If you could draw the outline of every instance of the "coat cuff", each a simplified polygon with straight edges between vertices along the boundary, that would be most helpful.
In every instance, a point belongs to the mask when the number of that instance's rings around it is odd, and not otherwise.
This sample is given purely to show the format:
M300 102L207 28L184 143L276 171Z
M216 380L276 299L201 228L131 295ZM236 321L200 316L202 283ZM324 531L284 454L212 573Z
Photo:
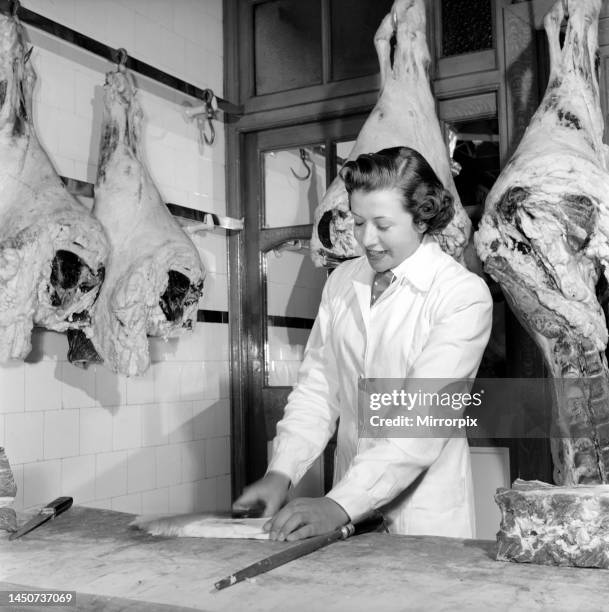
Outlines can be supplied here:
M274 471L275 472L279 472L285 475L290 479L292 486L295 486L302 477L299 473L300 462L293 459L287 454L274 453L274 454L268 465L266 472Z
M374 503L368 491L355 485L352 481L338 483L325 495L341 506L348 515L353 524L368 515L374 507Z

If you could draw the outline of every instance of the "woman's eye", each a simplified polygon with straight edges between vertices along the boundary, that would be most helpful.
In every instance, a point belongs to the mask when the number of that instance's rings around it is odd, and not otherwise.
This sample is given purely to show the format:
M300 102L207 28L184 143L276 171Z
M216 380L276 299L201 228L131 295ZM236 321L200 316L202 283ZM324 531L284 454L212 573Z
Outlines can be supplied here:
M377 229L381 231L385 231L389 229L391 227L389 226L379 226L381 225L377 226Z
M363 226L363 222L359 222L355 221L354 224L356 227L360 227Z

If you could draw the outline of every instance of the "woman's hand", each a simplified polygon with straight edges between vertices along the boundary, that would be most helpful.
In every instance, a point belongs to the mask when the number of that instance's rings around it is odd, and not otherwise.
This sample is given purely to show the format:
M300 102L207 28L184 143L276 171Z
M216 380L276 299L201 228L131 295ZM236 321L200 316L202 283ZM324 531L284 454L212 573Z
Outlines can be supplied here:
M270 531L270 539L284 541L282 540L292 541L326 533L331 531L348 523L350 519L341 506L328 497L319 498L296 498L287 504L269 521L264 525L264 529Z
M233 510L241 510L249 508L258 504L264 505L263 517L273 516L279 509L285 501L290 484L290 478L282 473L270 471L264 477L246 488L240 497L233 503Z

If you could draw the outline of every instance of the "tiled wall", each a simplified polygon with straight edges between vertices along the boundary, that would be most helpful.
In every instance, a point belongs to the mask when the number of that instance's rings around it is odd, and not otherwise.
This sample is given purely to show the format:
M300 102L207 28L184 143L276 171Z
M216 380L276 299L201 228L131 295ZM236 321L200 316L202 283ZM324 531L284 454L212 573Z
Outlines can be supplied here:
M227 324L198 323L193 334L166 342L151 340L152 367L139 379L116 376L101 365L81 370L66 362L67 343L64 335L36 329L33 336L34 349L26 361L0 367L0 445L5 445L19 488L16 509L42 504L61 494L72 495L77 503L138 513L226 509L230 506L229 340ZM132 56L201 87L209 87L222 96L222 0L22 0L24 6L109 45L126 48ZM34 52L31 59L38 75L34 104L34 119L41 142L61 175L94 182L98 153L101 112L101 87L111 64L29 27ZM197 101L136 76L145 116L144 147L150 172L166 201L225 215L224 141L222 125L216 122L216 144L200 147L195 124L182 118L182 102L197 105ZM226 239L221 232L194 237L208 272L201 309L227 311Z

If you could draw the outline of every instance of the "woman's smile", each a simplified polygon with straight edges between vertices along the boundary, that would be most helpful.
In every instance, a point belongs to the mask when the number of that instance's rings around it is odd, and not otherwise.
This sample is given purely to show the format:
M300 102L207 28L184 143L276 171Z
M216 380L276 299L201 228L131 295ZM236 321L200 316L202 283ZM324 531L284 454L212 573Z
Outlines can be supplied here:
M354 220L354 235L365 254L372 268L377 272L382 272L396 267L404 260L415 252L422 240L422 231L414 224L412 214L405 209L400 192L396 189L391 188L371 191L354 191L350 197L351 209Z

